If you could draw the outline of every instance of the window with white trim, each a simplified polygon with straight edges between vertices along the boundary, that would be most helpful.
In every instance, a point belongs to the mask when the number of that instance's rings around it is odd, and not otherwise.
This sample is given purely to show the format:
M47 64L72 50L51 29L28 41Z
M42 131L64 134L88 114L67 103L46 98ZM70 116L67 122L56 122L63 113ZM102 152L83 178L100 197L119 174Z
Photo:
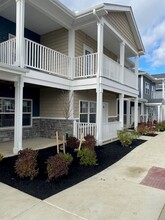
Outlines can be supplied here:
M96 123L96 102L88 101L80 101L80 122L87 123Z
M0 128L14 127L14 123L15 105L15 99L13 98L0 97ZM24 99L23 102L23 126L31 126L32 118L32 100Z
M150 84L147 82L145 82L145 94L150 95Z

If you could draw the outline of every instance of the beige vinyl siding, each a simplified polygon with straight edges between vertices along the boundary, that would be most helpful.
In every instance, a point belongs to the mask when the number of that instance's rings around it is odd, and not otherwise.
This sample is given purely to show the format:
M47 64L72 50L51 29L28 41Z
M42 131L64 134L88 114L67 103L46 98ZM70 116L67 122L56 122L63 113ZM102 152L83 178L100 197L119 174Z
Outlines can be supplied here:
M116 93L108 92L104 92L103 99L103 101L108 103L108 116L116 116L117 114L117 101L118 95Z
M62 93L62 90L55 89L51 88L41 88L40 93L40 116L43 117L64 117L64 101ZM65 92L66 96L70 95L69 94L69 92Z
M132 31L127 18L125 13L123 12L109 12L108 15L107 15L104 17L117 31L118 32L124 37L126 41L130 43L133 48L137 50L137 47L136 42L133 35Z
M41 44L42 44L48 47L64 54L68 55L68 30L64 29L66 28L61 28L61 29L50 32L45 34L41 36Z
M75 118L79 118L79 101L92 101L96 102L96 91L94 90L87 90L85 91L75 91L74 94L74 116ZM114 93L110 92L104 91L103 96L103 102L109 103L108 104L108 116L116 116L117 112L117 101L118 95Z
M75 37L75 57L84 55L84 44L93 49L93 53L96 53L97 51L97 41L92 38L83 32L79 30L77 32L76 30ZM104 54L111 58L115 60L117 59L117 56L110 51L106 48L104 46Z

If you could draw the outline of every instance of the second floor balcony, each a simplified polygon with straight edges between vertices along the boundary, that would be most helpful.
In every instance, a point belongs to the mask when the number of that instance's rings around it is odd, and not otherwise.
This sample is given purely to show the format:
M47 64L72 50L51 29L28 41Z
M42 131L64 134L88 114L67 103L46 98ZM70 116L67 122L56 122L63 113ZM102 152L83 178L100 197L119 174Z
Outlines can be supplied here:
M98 67L98 53L93 53L72 58L66 55L40 44L26 38L24 38L24 68L34 69L35 70L65 78L74 80L81 79L85 79L93 77L97 77ZM100 77L104 77L105 78L130 87L136 90L137 82L137 78L136 74L127 68L122 66L120 64L104 54L103 55L103 62L102 73ZM8 65L17 66L16 61L16 38L0 43L0 62ZM72 71L71 73L70 68L72 64Z

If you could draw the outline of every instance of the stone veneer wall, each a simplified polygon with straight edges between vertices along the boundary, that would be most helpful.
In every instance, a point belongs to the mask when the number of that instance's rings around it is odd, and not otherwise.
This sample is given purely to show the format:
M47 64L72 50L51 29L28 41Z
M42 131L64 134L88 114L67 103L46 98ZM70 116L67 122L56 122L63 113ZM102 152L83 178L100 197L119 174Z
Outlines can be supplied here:
M31 127L23 128L23 139L33 138L37 137L54 138L55 138L55 133L58 129L60 138L61 138L62 134L65 134L65 132L68 132L70 136L73 132L73 121L60 120L52 119L33 119L33 126ZM8 129L0 130L0 143L1 143L14 140L14 129L12 128L13 129Z
M14 129L7 129L3 130L0 130L0 143L1 143L14 140Z
M71 120L66 120L50 119L40 119L40 136L42 137L51 138L55 138L55 132L57 131L59 132L59 136L61 139L63 134L65 135L66 132L70 134L68 135L72 135L73 133L73 121Z

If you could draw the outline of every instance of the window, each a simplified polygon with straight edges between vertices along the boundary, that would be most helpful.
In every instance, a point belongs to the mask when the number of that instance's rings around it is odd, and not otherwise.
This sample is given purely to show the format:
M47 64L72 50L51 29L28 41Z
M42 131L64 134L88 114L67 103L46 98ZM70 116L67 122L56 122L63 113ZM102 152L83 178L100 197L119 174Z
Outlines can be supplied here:
M15 105L15 99L13 98L4 98L0 97L0 128L10 127L14 127L14 123ZM23 100L23 126L29 126L31 125L32 111L32 100L25 100L27 99Z
M145 94L150 95L150 84L147 82L145 82Z
M89 123L96 123L96 103L94 102L84 101L80 101L80 122Z

